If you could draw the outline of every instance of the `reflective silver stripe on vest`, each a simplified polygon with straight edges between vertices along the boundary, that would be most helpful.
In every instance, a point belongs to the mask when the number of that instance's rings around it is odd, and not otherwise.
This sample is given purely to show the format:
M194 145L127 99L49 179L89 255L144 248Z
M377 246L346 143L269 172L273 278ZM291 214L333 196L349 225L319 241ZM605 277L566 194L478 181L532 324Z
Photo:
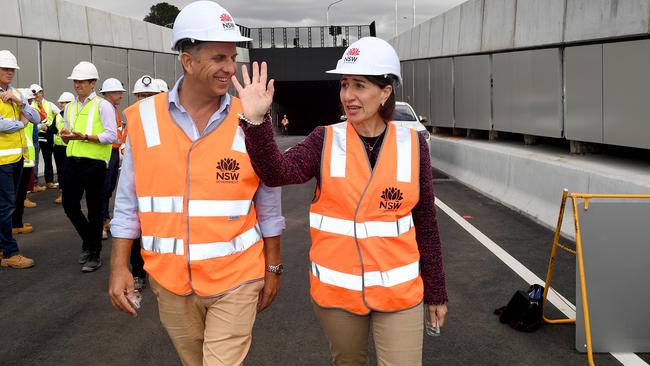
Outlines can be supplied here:
M332 126L333 136L333 140L330 159L330 177L345 177L346 169L346 134L347 122L342 122Z
M247 153L245 142L245 135L243 129L238 125L232 145L231 150L236 151L243 153Z
M183 213L183 196L165 196L159 197L145 196L143 197L138 197L138 208L140 212L147 213Z
M189 200L189 217L210 217L233 216L243 216L248 214L252 204L252 200Z
M88 118L86 124L86 132L84 132L88 135L92 135L93 133L93 128L95 116L99 108L98 97L96 97L90 102L92 103L90 107Z
M327 232L346 236L355 237L355 227L356 229L356 238L363 239L373 237L397 237L409 231L414 226L412 215L410 214L401 218L394 222L384 221L369 221L357 223L353 221L325 216L317 213L310 212L310 227Z
M14 148L10 149L0 149L0 156L7 156L11 155L22 154L23 150L22 148Z
M160 136L158 128L157 119L155 108L154 98L150 97L143 100L139 103L139 108L141 120L147 146L149 148L160 145Z
M142 236L141 240L142 248L149 251L161 254L175 254L181 256L184 254L184 245L182 239L172 238L162 238L151 236Z
M261 230L258 225L250 229L228 242L218 242L202 244L190 244L189 249L189 254L190 260L203 260L228 256L234 254L242 252L246 250L258 242L263 239L262 238Z
M411 174L412 160L412 143L410 129L400 126L396 126L397 146L397 182L411 182L412 178Z
M406 265L383 272L377 271L367 272L363 274L363 283L362 276L349 274L337 271L324 267L313 262L311 264L311 273L323 283L355 291L361 291L363 286L368 287L374 286L391 287L416 279L419 275L419 262L417 261Z

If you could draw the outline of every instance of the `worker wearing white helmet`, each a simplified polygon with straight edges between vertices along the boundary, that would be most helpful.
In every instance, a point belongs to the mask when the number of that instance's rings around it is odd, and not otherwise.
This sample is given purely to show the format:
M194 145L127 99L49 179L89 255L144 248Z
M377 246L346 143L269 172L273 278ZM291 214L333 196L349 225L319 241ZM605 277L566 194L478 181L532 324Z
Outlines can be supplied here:
M137 101L144 99L157 94L160 92L159 84L154 80L157 80L148 75L143 75L134 83L134 87L132 92L136 97Z
M242 102L244 130L252 161L266 182L275 186L303 183L314 177L319 179L318 199L311 204L310 291L314 310L329 341L332 363L336 365L367 365L369 332L372 328L378 363L382 365L422 366L423 310L427 311L426 321L433 327L443 325L447 309L447 297L434 201L432 172L426 139L412 130L390 122L395 108L395 89L401 80L399 57L387 41L366 36L349 46L341 57L335 69L327 72L340 75L340 101L348 121L316 129L295 149L283 154L273 140L273 128L268 111L273 100L273 81L267 82L267 65L253 63L252 80L244 67L243 86L234 82Z
M54 172L52 158L54 141L54 128L52 127L55 117L60 111L58 107L53 103L45 99L44 89L39 84L32 84L29 88L36 98L30 105L38 111L41 117L41 122L38 127L39 143L36 149L36 157L34 171L38 173L40 161L39 151L42 152L43 159L45 166L44 171L45 185L38 185L38 174L35 174L33 191L38 192L47 189L54 189L58 187L54 182Z
M38 124L40 120L38 113L29 105L24 97L11 85L16 71L19 67L15 56L9 50L0 50L0 187L0 250L0 263L1 267L22 268L28 268L34 266L34 261L22 255L19 250L18 245L12 233L12 216L16 206L16 197L18 185L23 167L23 160L29 158L29 152L28 143L23 129L31 124Z
M143 233L141 251L152 287L158 298L161 319L184 365L241 365L251 344L251 335L256 312L265 309L276 296L282 269L279 246L284 220L280 213L280 190L261 186L248 158L237 117L241 110L239 100L227 93L236 68L236 42L251 41L242 36L230 13L213 1L196 1L184 7L175 20L172 35L172 47L177 50L184 73L171 90L140 101L124 111L129 124L129 132L117 190L111 233L114 239L109 290L113 304L118 309L133 315L137 313L127 297L134 297L134 285L128 262L133 240ZM189 202L189 212L180 215L185 210L183 202Z
M57 175L59 191L53 202L57 204L62 204L62 194L65 183L64 182L65 163L67 159L66 152L67 145L60 136L61 131L64 129L64 111L67 104L72 102L76 99L73 94L69 92L63 92L59 97L57 101L61 112L56 115L55 122L55 129L53 155L57 169Z
M82 61L74 67L68 79L72 79L77 98L66 106L64 114L64 128L59 135L68 144L66 150L67 158L64 175L65 187L63 191L63 206L65 212L82 239L81 252L79 259L83 272L93 272L101 266L100 254L102 247L102 197L107 168L111 153L111 144L117 141L117 130L115 109L108 101L98 96L94 90L99 75L96 67L91 62ZM88 210L87 218L81 210L81 202L84 192Z
M115 78L108 78L103 83L100 91L106 100L108 100L114 108L117 126L117 142L112 145L111 156L108 164L108 168L103 190L102 209L103 226L102 239L108 239L109 225L110 221L109 206L109 202L116 186L119 172L120 148L124 140L125 126L122 120L119 106L124 97L126 91L123 86L122 82Z

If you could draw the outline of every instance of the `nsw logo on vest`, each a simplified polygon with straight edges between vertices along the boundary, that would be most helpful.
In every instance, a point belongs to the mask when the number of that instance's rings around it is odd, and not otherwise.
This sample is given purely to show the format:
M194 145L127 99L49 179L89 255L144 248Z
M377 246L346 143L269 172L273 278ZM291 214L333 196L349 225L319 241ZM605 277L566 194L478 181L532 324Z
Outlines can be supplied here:
M403 196L402 192L398 188L392 187L388 187L382 192L381 197L382 201L380 203L379 208L385 210L395 211L401 207Z
M220 20L225 31L226 30L231 30L235 29L235 25L233 20L231 16L227 13L223 13L220 17Z
M219 183L238 183L240 173L236 171L240 170L239 163L235 159L229 158L225 158L220 160L217 164L216 181Z
M360 55L360 50L357 48L350 48L346 54L343 60L343 63L356 63L357 60Z

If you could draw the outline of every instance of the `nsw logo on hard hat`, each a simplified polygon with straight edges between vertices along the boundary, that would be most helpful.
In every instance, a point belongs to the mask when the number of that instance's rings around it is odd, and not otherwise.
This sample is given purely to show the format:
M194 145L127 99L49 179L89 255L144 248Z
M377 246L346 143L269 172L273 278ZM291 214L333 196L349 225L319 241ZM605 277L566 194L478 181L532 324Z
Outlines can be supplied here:
M234 159L230 158L225 158L220 160L217 164L216 169L217 167L216 178L217 182L226 183L238 183L240 173L236 172L240 169L239 163Z
M403 198L403 194L398 188L392 187L388 187L382 192L381 197L382 201L380 203L379 208L386 210L396 210L400 208L402 203Z
M346 54L343 60L344 63L355 63L360 55L361 51L357 48L350 48Z
M224 13L220 16L220 20L222 23L222 27L223 25L224 30L231 30L235 28L235 26L234 22L232 18L229 14L225 13Z

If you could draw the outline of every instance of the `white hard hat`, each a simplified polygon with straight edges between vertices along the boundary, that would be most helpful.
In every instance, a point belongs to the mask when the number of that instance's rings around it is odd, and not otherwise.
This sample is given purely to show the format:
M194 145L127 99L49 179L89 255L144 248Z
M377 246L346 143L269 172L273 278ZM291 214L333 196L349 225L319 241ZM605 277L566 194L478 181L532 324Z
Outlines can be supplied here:
M144 75L135 82L134 87L132 92L133 94L144 93L156 93L161 92L158 85L150 75Z
M35 98L34 94L30 88L19 88L18 90L22 95L24 98L25 99L29 100L30 99L35 99Z
M68 92L63 92L58 99L58 101L56 101L60 103L63 102L73 102L75 99L74 95L72 93Z
M171 45L172 49L176 49L178 41L185 39L190 39L200 41L233 42L239 42L250 41L253 39L243 37L229 12L215 2L209 1L196 1L184 7L180 12L176 18L173 27L172 43Z
M348 47L341 58L337 63L336 69L327 71L327 73L354 75L384 75L391 74L397 77L401 83L400 61L397 54L391 45L382 39L374 37L364 37L353 43Z
M43 91L43 89L40 85L36 84L32 84L30 87L30 90L35 94L41 91Z
M122 82L115 78L109 78L104 81L100 90L101 93L120 91L121 92L126 92L126 91L123 87L123 86Z
M97 68L91 63L86 61L82 61L74 67L71 74L67 79L72 80L94 80L99 79L99 74Z
M0 67L5 68L21 69L18 66L16 57L9 51L7 50L0 50Z
M160 92L168 92L169 90L167 83L162 79L155 79L155 81L157 84Z

